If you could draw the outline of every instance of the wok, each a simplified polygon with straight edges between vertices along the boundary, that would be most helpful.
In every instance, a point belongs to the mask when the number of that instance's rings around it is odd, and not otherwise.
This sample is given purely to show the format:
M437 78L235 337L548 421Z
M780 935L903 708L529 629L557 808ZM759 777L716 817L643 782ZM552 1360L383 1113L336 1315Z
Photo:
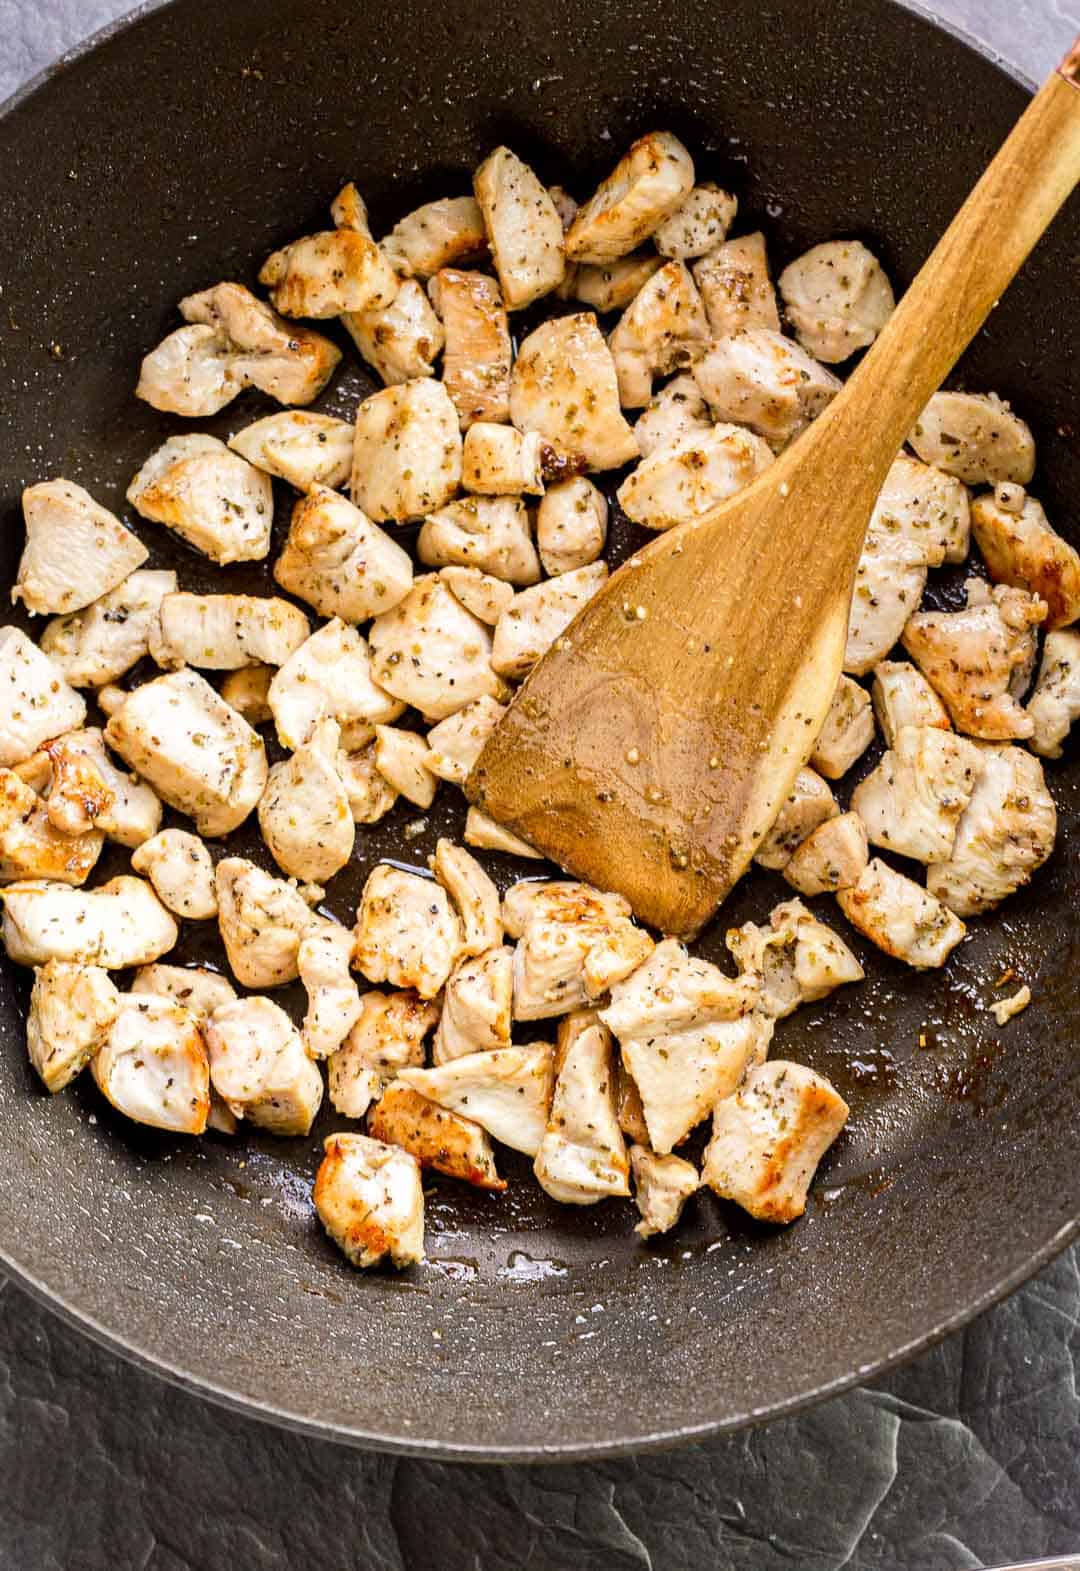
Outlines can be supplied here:
M825 1072L853 1104L853 1120L821 1169L807 1217L786 1232L761 1227L703 1193L676 1234L643 1246L626 1203L579 1211L550 1204L519 1160L504 1158L511 1191L495 1198L438 1181L428 1202L429 1261L404 1275L351 1273L318 1228L308 1196L329 1112L308 1141L173 1139L122 1122L85 1077L56 1099L40 1092L23 1050L26 976L0 967L0 1252L9 1271L81 1327L170 1378L260 1416L357 1443L450 1457L531 1459L612 1454L729 1429L833 1393L922 1348L1014 1287L1075 1236L1080 1208L1080 1002L1074 982L1080 931L1075 860L1078 772L1069 760L1049 768L1063 821L1057 851L1032 888L974 931L942 976L914 974L855 943L872 980L782 1024L776 1050ZM776 268L810 243L839 234L865 237L899 286L908 280L1025 103L1026 88L962 41L887 0L731 0L717 6L553 3L366 7L344 0L177 0L110 32L10 104L0 122L0 217L7 240L0 311L2 590L10 586L21 542L20 487L62 473L120 510L126 482L150 449L181 425L133 399L139 357L175 324L176 299L225 276L244 280L276 244L326 223L326 203L347 178L361 185L378 233L416 202L466 190L468 171L500 140L583 195L636 133L669 126L688 142L703 171L738 190L743 227L764 222ZM1061 528L1080 531L1071 503L1080 492L1080 363L1074 331L1080 213L1073 201L960 367L959 384L1001 392L1033 422L1040 449L1038 493ZM335 882L330 907L348 921L368 866L384 855L422 864L439 833L460 833L464 804L445 787L418 839L402 835L417 812L403 807L358 840L355 865ZM262 567L217 570L145 524L154 564L178 566L186 586L267 592ZM733 897L701 947L720 959L724 926L763 914L787 889L762 875ZM985 1011L995 978L1010 966L1033 985L1034 1005L1002 1031ZM371 385L352 354L323 406L346 414ZM267 411L248 396L202 428L223 434ZM214 958L213 937L189 927L184 957ZM490 858L503 884L534 866Z

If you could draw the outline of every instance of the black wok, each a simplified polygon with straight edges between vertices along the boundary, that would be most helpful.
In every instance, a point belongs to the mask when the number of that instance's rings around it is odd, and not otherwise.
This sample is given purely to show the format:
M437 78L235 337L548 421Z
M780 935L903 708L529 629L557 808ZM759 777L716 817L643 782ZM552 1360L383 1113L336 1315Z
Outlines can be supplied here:
M1074 982L1080 922L1075 856L1078 772L1068 759L1050 770L1063 815L1059 847L1031 890L976 928L942 980L865 955L872 981L784 1024L781 1051L827 1072L855 1107L851 1125L823 1166L806 1219L786 1232L763 1229L702 1194L677 1234L643 1247L626 1204L580 1212L551 1205L512 1159L507 1197L483 1197L441 1181L428 1201L429 1262L402 1276L351 1273L315 1223L308 1194L328 1113L309 1142L171 1140L120 1122L87 1079L53 1100L38 1089L23 1050L24 976L0 966L0 1249L9 1270L82 1327L174 1379L258 1414L342 1439L446 1456L527 1459L608 1454L731 1428L831 1393L915 1351L1008 1292L1075 1235L1080 1208L1080 1002ZM151 447L179 426L132 398L139 357L174 323L175 300L222 277L245 278L275 244L325 223L326 203L346 178L358 181L379 231L418 200L467 190L467 171L500 139L582 194L636 133L670 126L700 155L700 168L738 190L744 223L764 222L777 266L811 242L843 233L866 237L899 285L908 280L1025 103L1025 88L965 44L885 0L732 0L716 5L468 3L443 11L411 1L361 8L347 0L178 0L112 33L11 105L0 123L0 213L6 245L0 301L0 588L10 585L21 540L19 488L62 472L119 510L126 482ZM1061 528L1080 538L1076 298L1080 213L1071 204L960 367L959 382L1008 396L1036 427L1040 496ZM336 882L330 905L347 920L368 865L386 853L422 863L439 832L459 832L462 814L446 789L418 839L403 838L407 808L358 840L356 866ZM218 572L144 525L156 562L179 566L186 585L266 590L261 568ZM1004 1031L984 1012L994 979L1010 965L1033 986L1035 1004ZM703 946L719 957L724 925L763 913L785 890L762 877L735 896ZM345 413L369 386L353 355L325 405ZM265 411L251 396L203 427L223 434ZM188 932L187 958L214 953L204 933Z

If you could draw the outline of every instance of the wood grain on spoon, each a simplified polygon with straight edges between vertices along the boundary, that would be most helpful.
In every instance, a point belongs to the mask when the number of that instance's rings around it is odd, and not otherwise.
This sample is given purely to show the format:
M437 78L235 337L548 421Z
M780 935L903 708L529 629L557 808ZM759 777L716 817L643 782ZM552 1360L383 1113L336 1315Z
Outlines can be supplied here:
M865 529L885 476L912 425L1080 178L1080 42L1037 95L928 260L858 370L816 423L748 488L701 519L659 536L620 569L531 673L483 751L465 787L469 798L576 876L626 895L639 918L669 933L692 938L745 870L817 738L841 671L852 587Z

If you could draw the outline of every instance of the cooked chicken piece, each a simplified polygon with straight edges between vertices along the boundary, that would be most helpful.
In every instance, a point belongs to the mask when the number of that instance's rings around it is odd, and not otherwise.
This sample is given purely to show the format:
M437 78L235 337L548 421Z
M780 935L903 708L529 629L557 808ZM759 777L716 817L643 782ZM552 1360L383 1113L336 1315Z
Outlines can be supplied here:
M1026 884L1051 853L1056 838L1057 814L1039 761L1022 748L1008 746L980 748L982 771L958 825L951 856L928 869L927 889L960 917L973 916L994 909L1002 900Z
M233 352L229 368L240 388L253 386L285 405L309 405L322 391L341 358L341 351L328 339L313 330L284 320L242 285L227 282L181 300L179 310L188 322L206 323L224 334ZM192 414L215 411L190 410Z
M994 581L1023 589L1047 602L1048 610L1045 626L1050 630L1073 623L1080 615L1080 554L1052 528L1040 503L1020 491L1018 497L1011 494L1019 488L999 486L997 493L980 495L972 505L971 516L976 541Z
M473 1053L510 1046L513 990L513 950L501 945L474 956L468 956L457 963L446 984L442 1010L433 1046L433 1058L436 1065Z
M551 1044L542 1042L468 1054L430 1069L408 1068L401 1070L400 1080L435 1103L475 1121L497 1141L535 1158L545 1131L554 1082L554 1056Z
M428 752L427 767L440 778L463 786L477 760L487 739L507 710L491 698L481 698L436 725L427 733Z
M634 432L642 455L645 459L661 449L669 449L680 439L689 436L702 437L712 429L713 423L708 411L708 407L691 374L685 373L673 378L651 401L634 425Z
M442 719L482 697L504 698L506 688L492 668L492 634L489 628L469 613L436 574L418 578L408 596L394 609L375 618L369 632L374 680L401 702L414 705L428 721Z
M683 205L694 186L694 169L690 154L672 133L660 132L647 135L635 142L610 175L601 184L592 198L579 210L565 238L565 253L568 259L582 262L605 263L626 255L650 236Z
M100 1050L91 1058L91 1072L101 1092L113 1107L136 1122L177 1133L203 1134L210 1108L208 1060L203 1037L194 1015L171 1000L151 995L121 995L119 1011Z
M225 836L243 822L260 798L268 776L265 749L260 736L196 672L186 669L157 678L130 692L124 705L109 718L104 740L172 806L193 817L198 834L207 837Z
M541 499L537 515L537 542L544 569L552 577L575 571L596 561L602 554L607 539L608 505L603 495L586 477L580 476L557 484Z
M431 999L441 990L462 950L463 936L461 923L444 889L436 881L383 864L374 869L365 883L357 916L354 964L371 983L388 982L394 987L414 988L422 998Z
M348 182L339 192L330 206L331 215L337 228L351 228L371 238L371 231L367 207L354 182Z
M892 535L873 530L868 532L857 566L844 659L844 671L860 676L874 669L898 642L913 611L919 606L928 576L924 548L901 535Z
M217 564L264 559L269 551L273 509L272 480L216 438L202 434L169 438L143 465L130 484L126 497L142 516L165 525Z
M104 734L95 727L67 733L45 746L44 753L47 763L47 810L54 827L64 834L80 834L95 828L117 843L134 850L158 832L162 817L162 803L152 788L118 768L106 752Z
M23 602L31 614L69 613L80 610L121 585L149 556L141 541L83 488L63 478L26 487L21 495L26 537L11 598Z
M918 969L940 967L965 934L965 926L937 897L878 859L872 859L854 887L838 891L837 900L844 914L856 929L886 953Z
M721 423L704 432L693 431L652 452L633 470L616 492L622 509L631 520L653 530L662 531L701 517L717 505L746 487L773 461L773 454L767 443L752 432L733 424Z
M633 1144L629 1154L634 1183L634 1199L642 1218L634 1231L646 1239L670 1230L678 1223L686 1201L699 1189L701 1180L698 1171L691 1163L673 1155L658 1156L643 1144Z
M443 327L421 284L413 278L399 280L397 291L391 303L362 313L344 313L341 319L364 359L372 365L387 386L433 375L435 359L443 348L445 339Z
M472 196L440 199L424 205L401 220L381 243L383 253L393 265L420 278L428 278L446 267L479 261L487 251L487 235L479 205Z
M296 886L268 874L248 860L230 856L217 863L215 871L220 930L230 968L240 985L251 988L272 988L297 979L299 943L317 921Z
M502 922L508 936L516 939L522 937L533 922L539 921L572 924L585 922L600 923L615 923L632 915L630 903L621 895L596 889L587 884L569 880L553 880L528 878L512 885L502 899Z
M464 439L462 481L464 489L483 497L497 496L519 498L521 494L542 495L545 489L545 456L555 452L538 432L522 432L511 426L479 420L469 426Z
M611 1003L599 1015L620 1041L624 1063L639 1089L651 1146L661 1156L680 1143L719 1098L732 1094L748 1068L764 1060L772 1030L772 1020L757 1009L761 991L757 975L732 980L716 967L688 955L682 945L670 938L657 946L648 960L626 979L612 987Z
M268 665L253 665L228 673L222 683L220 691L221 697L245 719L250 726L257 727L271 720L273 715L269 702L269 690L276 672L275 668Z
M453 565L442 568L439 576L466 610L488 626L494 626L502 613L512 603L515 591L512 584L472 566Z
M377 309L390 305L398 289L398 277L370 236L350 228L339 228L302 238L271 254L259 272L259 282L269 288L274 307L285 316L324 319Z
M582 461L589 470L600 471L619 467L639 457L636 439L620 410L617 376L612 356L591 313L582 313L543 322L522 343L511 373L510 406L512 423L523 431L537 431L562 452Z
M551 197L531 169L507 147L497 147L476 170L472 184L481 211L493 259L508 310L518 310L558 287L564 276L563 225Z
M591 1011L567 1017L560 1023L556 1079L547 1125L534 1161L534 1173L543 1190L563 1204L590 1205L608 1197L629 1195L629 1164L623 1135L617 1120L613 1044L608 1030Z
M335 720L322 720L313 730L309 739L287 758L271 767L258 807L258 820L265 843L279 866L288 876L324 883L348 863L354 847L355 825L345 787L337 771L340 730Z
M1026 707L1034 727L1029 743L1033 751L1045 757L1060 758L1063 752L1062 745L1074 720L1080 715L1080 633L1059 630L1048 634L1044 644L1042 662L1034 691Z
M927 566L936 567L944 562L961 563L969 552L971 524L969 494L962 482L940 470L902 454L893 462L876 503L868 529L880 535L899 535L921 548Z
M895 298L889 280L874 255L859 241L832 241L817 245L790 264L779 277L779 285L788 316L800 344L818 359L829 364L846 361L854 352L873 344L895 307Z
M461 918L463 939L459 953L461 957L478 956L502 943L503 934L499 894L493 882L478 862L462 847L445 838L439 838L431 865L436 878L450 896Z
M463 431L477 421L504 422L509 419L509 380L512 352L507 314L498 282L482 273L445 268L430 281L429 292L443 324L446 339L442 377L457 411Z
M853 765L874 740L875 731L872 706L869 693L849 677L841 675L824 725L819 735L810 761L813 768L821 775L830 780L840 779Z
M297 957L300 979L309 998L302 1031L303 1045L309 1057L317 1060L327 1058L339 1049L360 1017L361 1005L359 989L350 971L354 937L350 930L327 921L312 926L300 941Z
M410 1153L359 1134L338 1133L324 1140L325 1155L316 1176L313 1195L316 1210L328 1235L340 1247L351 1264L364 1269L381 1263L387 1256L398 1269L415 1264L424 1258L424 1207L420 1165Z
M802 1065L776 1060L755 1069L735 1095L719 1103L714 1110L712 1137L706 1151L702 1178L721 1198L733 1200L758 1220L774 1223L792 1222L804 1213L809 1186L821 1158L843 1128L850 1110L828 1080Z
M425 739L422 735L395 727L376 726L375 767L394 791L421 808L428 808L434 799L438 779L427 766L428 748Z
M469 806L463 836L464 842L477 848L502 852L514 856L535 860L544 860L543 854L500 824L479 808Z
M980 395L946 391L933 395L909 436L909 443L920 459L969 484L1013 482L1025 485L1032 479L1035 465L1035 446L1030 428L996 394Z
M957 612L918 612L909 619L903 631L902 644L944 701L954 725L963 732L987 741L1030 737L1034 724L1016 701L1026 685L1035 656L1034 627L1045 618L1045 603L1018 589L1000 585L990 594L979 580L967 580L968 608Z
M336 762L336 770L346 794L354 824L374 824L389 812L397 800L397 793L376 767L376 746L374 740L357 750L351 751L339 750Z
M409 554L348 500L328 488L316 486L294 506L288 538L273 570L275 581L290 593L310 603L319 614L357 624L399 603L413 583L413 570Z
M104 842L104 834L91 828L75 834L61 833L51 821L46 806L36 792L15 773L4 769L0 771L0 884L28 879L49 879L76 886L83 884L99 858Z
M305 743L323 720L334 719L345 729L353 722L388 723L399 717L405 706L375 682L369 647L357 630L335 617L312 635L275 675L269 688L268 701L275 720L279 740L284 747L294 749Z
M424 515L446 504L454 496L462 479L462 443L457 413L443 384L430 378L419 378L383 390L362 401L357 410L351 492L354 503L377 522L390 520L401 522Z
M713 341L704 356L693 363L693 375L715 418L747 426L777 449L783 448L803 432L839 392L842 383L800 347L777 332L755 326Z
M95 702L107 719L120 708L128 696L127 690L113 683L108 683L95 691L94 698Z
M496 625L490 656L492 670L500 676L515 679L523 678L535 663L565 631L578 613L606 582L608 577L607 564L601 561L560 575L519 593Z
M257 468L305 492L317 487L339 488L347 483L351 473L354 431L350 423L328 415L306 411L286 410L259 420L239 431L229 439L228 446Z
M761 986L760 1010L774 1019L786 1018L804 1004L817 1001L841 986L864 979L863 967L833 929L816 919L800 900L793 899L776 906L770 914L768 929L751 923L727 931L725 944L738 963L741 976Z
M105 970L99 966L51 960L35 973L26 1025L27 1047L31 1063L48 1090L54 1094L69 1085L104 1044L121 1009L121 996Z
M252 664L282 665L310 636L311 628L307 616L290 602L276 597L178 592L167 594L161 601L159 631L150 637L151 652L156 662L169 670L185 665L214 670L236 670Z
M472 568L509 583L526 586L538 583L540 576L540 564L532 538L527 510L521 497L478 495L459 499L429 516L421 527L417 541L417 555L425 565L439 567L456 565Z
M86 702L65 680L61 668L45 653L38 649L20 628L0 626L0 767L9 767L30 758L49 738L81 725L86 717Z
M341 1047L328 1060L329 1093L333 1107L345 1117L361 1118L403 1068L424 1065L424 1039L439 1017L439 1006L419 999L415 992L403 991L390 994L373 990L362 994L360 1014Z
M613 924L587 951L582 968L582 975L587 998L592 1001L602 998L616 982L620 982L647 959L656 945L649 935L629 921L623 920Z
M828 784L813 769L805 768L798 772L792 789L772 826L761 842L754 859L758 865L773 870L782 870L789 862L795 850L823 823L839 815L840 809Z
M632 1141L646 1146L648 1142L648 1132L640 1096L636 1084L620 1057L616 1071L616 1091L618 1120L623 1133Z
M601 314L624 309L663 264L663 258L651 252L637 252L602 265L582 264L568 265L565 280L558 291L561 297L580 301Z
M651 398L654 377L665 376L684 366L701 353L710 334L702 302L687 266L680 261L670 261L650 278L623 314L610 337L609 346L615 363L621 405L625 408L645 407Z
M142 967L136 974L131 986L131 994L150 994L170 999L175 1003L184 1007L195 1017L200 1026L219 1008L234 1001L237 997L235 990L225 977L205 968L189 967L158 963Z
M168 571L140 570L129 575L122 584L81 611L49 621L41 635L41 647L73 687L98 686L116 681L148 653L150 635L156 627L161 599L177 589L177 574Z
M950 857L960 816L966 808L981 773L981 754L977 745L954 733L934 727L902 727L892 748L884 754L878 766L855 788L850 807L864 820L871 843L925 863L944 862Z
M1032 999L1030 987L1024 985L1011 996L991 1003L988 1007L993 1014L999 1027L1003 1027L1011 1019L1028 1007Z
M947 731L952 728L948 713L934 689L916 667L905 661L882 661L875 667L872 694L873 707L887 746L892 747L901 728L905 726L928 726Z
M207 1023L205 1030L212 1084L235 1115L277 1135L308 1135L323 1099L323 1081L318 1067L306 1054L301 1037L287 1014L265 996L244 997L217 1009Z
M868 861L868 838L865 824L856 812L847 812L821 825L795 850L783 871L784 879L800 893L808 897L849 887L857 883Z
M148 877L162 903L178 916L196 920L215 917L218 911L213 862L207 847L196 835L174 828L158 832L135 850L131 860L133 870Z
M29 880L0 889L0 903L3 907L2 941L10 959L18 964L38 966L53 960L88 962L113 970L149 963L175 946L178 935L177 925L147 882L135 877L119 876L91 890L77 889L52 880Z
M368 1126L372 1137L412 1154L423 1169L429 1168L486 1190L501 1191L507 1188L506 1182L499 1177L490 1138L477 1124L437 1105L406 1085L393 1083L385 1092L370 1116Z
M212 416L229 404L243 389L245 384L236 369L236 348L225 332L213 325L191 324L173 331L143 358L135 393L154 409L192 418Z
M760 327L778 333L781 327L775 292L769 276L764 235L760 231L721 244L694 264L692 272L704 305L711 332L716 338L725 338L747 329Z
M738 206L736 198L712 182L704 182L693 187L677 210L653 231L653 241L661 256L683 260L698 258L712 252L724 242L737 214Z

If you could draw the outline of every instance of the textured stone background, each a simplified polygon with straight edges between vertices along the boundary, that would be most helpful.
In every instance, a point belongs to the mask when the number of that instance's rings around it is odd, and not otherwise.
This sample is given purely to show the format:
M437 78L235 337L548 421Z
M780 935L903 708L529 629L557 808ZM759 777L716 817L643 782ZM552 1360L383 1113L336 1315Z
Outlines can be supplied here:
M0 1289L0 1571L281 1571L302 1566L336 1571L755 1571L956 1571L1080 1549L1080 1251L1074 1251L966 1331L882 1382L792 1419L726 1440L636 1461L531 1469L454 1467L363 1454L294 1436L227 1413L117 1360L37 1306L10 1283ZM1080 0L938 0L935 8L1035 77L1042 76L1080 25ZM0 0L0 96L6 95L48 61L127 8L125 0Z

